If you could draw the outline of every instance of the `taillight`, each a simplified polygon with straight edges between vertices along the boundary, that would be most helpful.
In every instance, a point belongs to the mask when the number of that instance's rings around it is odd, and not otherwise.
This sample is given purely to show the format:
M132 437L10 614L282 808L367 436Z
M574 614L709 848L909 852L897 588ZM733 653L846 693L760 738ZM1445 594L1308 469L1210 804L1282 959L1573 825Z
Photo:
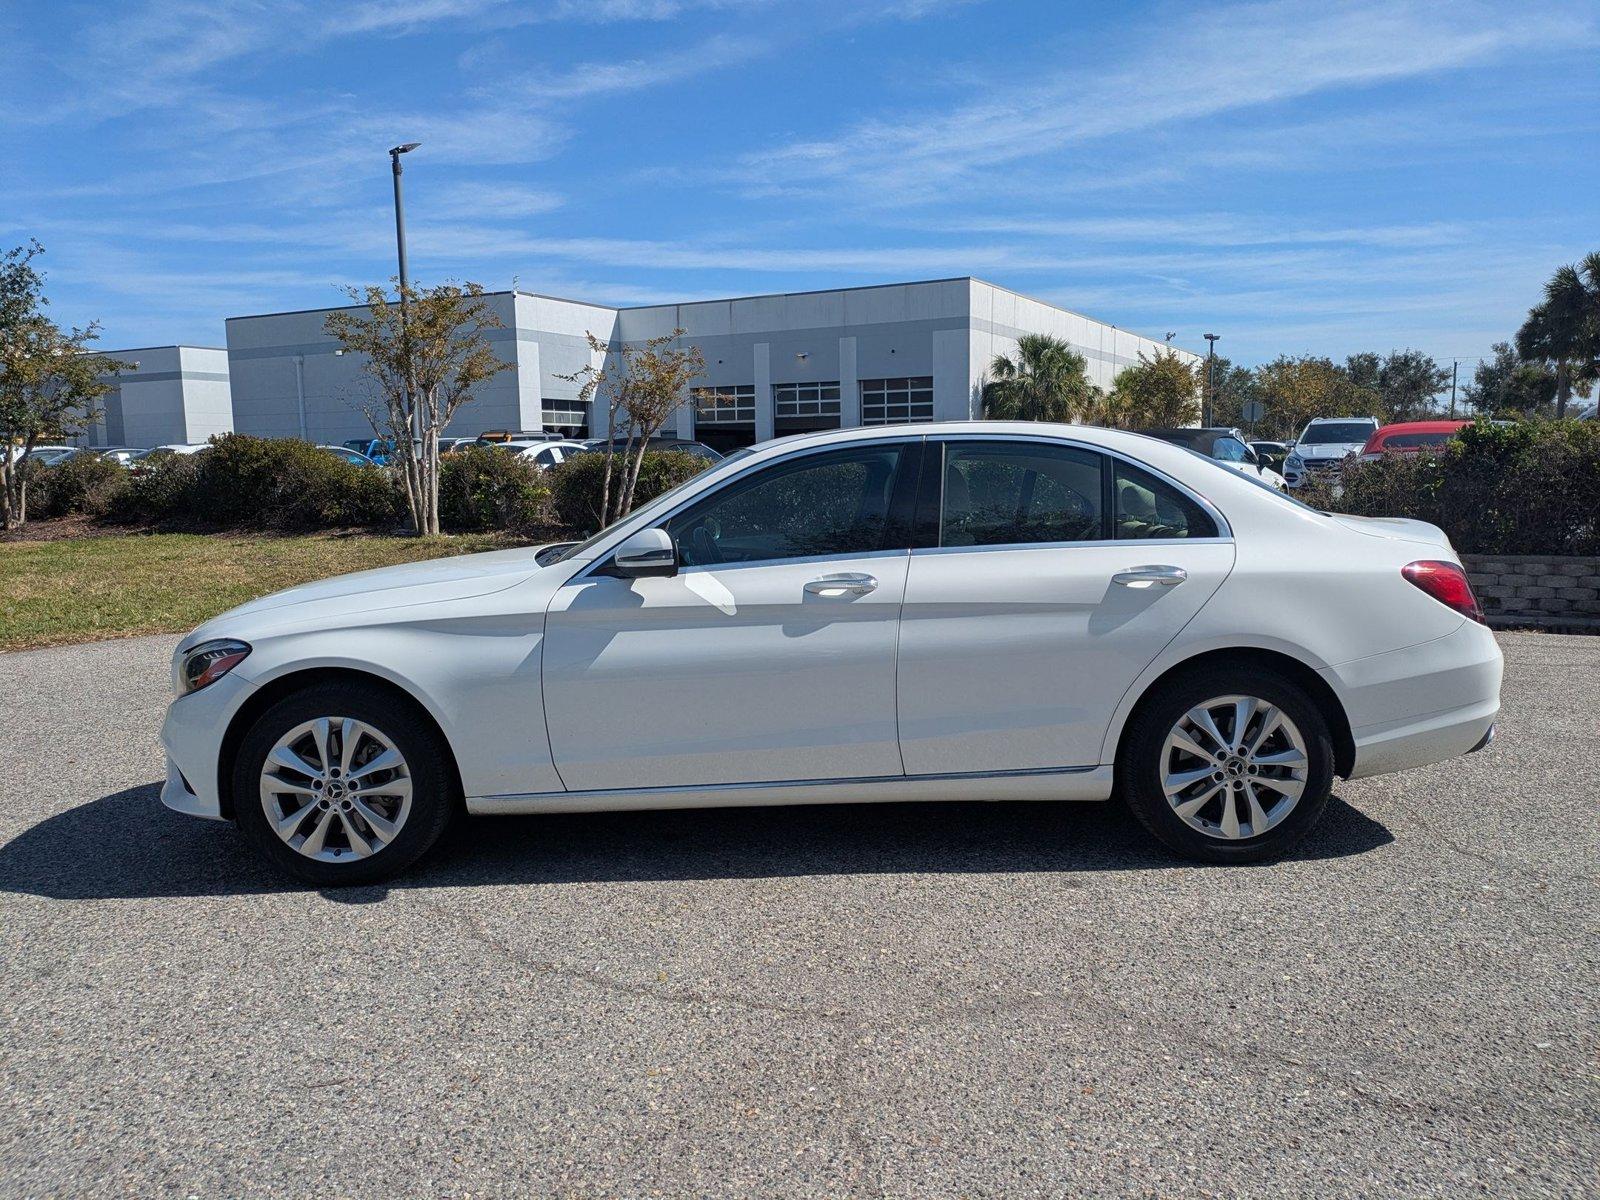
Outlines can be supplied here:
M1477 622L1486 624L1482 610L1472 591L1467 575L1457 563L1438 560L1423 560L1410 563L1402 568L1402 575L1412 584L1446 606Z

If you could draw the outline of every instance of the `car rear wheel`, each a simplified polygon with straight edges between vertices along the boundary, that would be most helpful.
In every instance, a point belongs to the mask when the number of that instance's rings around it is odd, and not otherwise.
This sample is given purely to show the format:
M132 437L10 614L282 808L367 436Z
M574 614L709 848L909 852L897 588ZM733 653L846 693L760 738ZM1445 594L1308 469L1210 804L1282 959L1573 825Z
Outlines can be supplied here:
M1274 672L1214 668L1179 678L1134 714L1118 765L1119 790L1136 817L1162 842L1181 856L1229 864L1277 858L1293 847L1320 818L1332 788L1333 750L1326 719L1303 689Z
M376 688L341 683L314 685L283 699L261 716L244 737L234 768L233 793L236 817L241 830L278 866L319 886L369 883L388 878L412 864L438 840L454 808L455 785L448 752L435 728L414 707Z

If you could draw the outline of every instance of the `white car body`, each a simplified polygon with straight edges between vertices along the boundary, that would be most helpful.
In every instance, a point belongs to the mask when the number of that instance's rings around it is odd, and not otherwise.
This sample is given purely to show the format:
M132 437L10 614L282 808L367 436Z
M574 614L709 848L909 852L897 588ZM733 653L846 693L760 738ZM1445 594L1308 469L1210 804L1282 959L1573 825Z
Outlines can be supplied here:
M572 439L550 439L542 441L514 441L502 444L506 450L529 462L546 469L559 464L574 453L585 450L585 443Z
M1482 745L1497 714L1502 657L1489 630L1403 580L1400 568L1417 560L1458 560L1441 531L1421 522L1324 516L1177 446L1123 432L1089 427L985 422L852 429L783 439L720 463L563 558L541 567L533 549L514 549L368 571L292 588L217 616L182 640L174 660L175 687L189 650L220 637L248 643L248 655L229 674L172 704L162 733L170 764L162 801L178 811L214 818L229 816L229 749L268 699L330 672L399 689L425 709L450 745L468 811L483 814L897 800L1105 800L1112 796L1119 742L1136 704L1176 667L1198 660L1273 662L1328 698L1339 775L1368 776L1434 763ZM1218 537L906 548L681 569L671 577L621 578L601 573L617 546L723 486L801 454L871 443L1042 442L1138 464L1197 499L1217 519ZM1182 586L1114 585L1149 567L1177 571ZM827 591L838 577L873 581L861 595Z
M210 449L210 442L205 443L187 444L167 444L155 447L152 452L164 451L179 455L192 455Z

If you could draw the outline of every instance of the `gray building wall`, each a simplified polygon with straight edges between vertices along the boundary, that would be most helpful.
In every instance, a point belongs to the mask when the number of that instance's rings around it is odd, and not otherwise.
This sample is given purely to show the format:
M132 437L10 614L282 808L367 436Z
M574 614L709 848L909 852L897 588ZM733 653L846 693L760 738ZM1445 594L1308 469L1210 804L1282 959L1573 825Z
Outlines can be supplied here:
M76 440L84 445L146 447L169 444L200 442L233 429L228 353L219 347L167 346L105 351L102 355L131 365L105 379L114 386L101 402L102 414L97 423Z
M1062 337L1087 357L1092 380L1105 388L1118 370L1165 345L969 277L953 279L619 309L534 294L502 292L485 297L505 327L486 334L511 367L479 391L478 399L463 407L448 433L466 437L492 429L541 429L548 406L576 399L580 384L568 378L595 360L585 335L592 334L614 348L685 329L685 340L700 346L708 368L698 387L755 387L753 438L766 439L778 432L772 389L789 383L838 383L842 425L861 421L861 380L932 377L934 420L975 418L988 365L996 354L1014 352L1021 333L1042 332ZM335 357L336 344L321 330L328 310L230 318L226 325L235 425L239 432L334 442L371 434L359 407L375 395L354 356ZM698 424L691 404L678 417L677 433L694 437ZM605 434L604 410L591 415L590 434Z

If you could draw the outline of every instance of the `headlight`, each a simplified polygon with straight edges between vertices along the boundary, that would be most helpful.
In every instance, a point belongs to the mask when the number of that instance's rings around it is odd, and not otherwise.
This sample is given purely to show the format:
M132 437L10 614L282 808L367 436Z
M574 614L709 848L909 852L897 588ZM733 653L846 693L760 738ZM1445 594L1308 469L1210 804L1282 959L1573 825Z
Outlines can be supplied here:
M252 648L241 640L221 639L204 642L190 649L183 657L179 673L178 692L180 696L190 694L212 684L232 670L250 654Z

